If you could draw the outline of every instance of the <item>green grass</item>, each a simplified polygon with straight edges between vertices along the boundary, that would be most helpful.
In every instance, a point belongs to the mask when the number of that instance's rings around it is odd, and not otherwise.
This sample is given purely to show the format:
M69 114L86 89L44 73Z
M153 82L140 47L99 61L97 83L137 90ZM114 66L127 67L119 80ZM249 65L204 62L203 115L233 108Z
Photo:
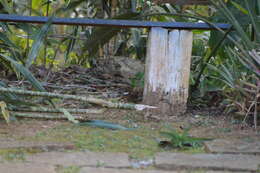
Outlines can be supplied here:
M160 130L170 128L170 125L164 125L160 127L156 128L152 128L146 125L144 125L139 128L135 130L123 131L125 130L112 130L90 127L84 126L80 126L69 124L60 125L54 128L39 132L34 136L22 138L22 140L37 141L60 142L71 142L75 145L77 150L88 150L96 152L121 152L128 153L130 157L137 158L145 158L149 157L154 156L155 153L165 151L164 149L158 146L158 140L164 138L160 134ZM192 149L186 150L183 152L203 152L202 148ZM171 151L177 151L176 149Z
M0 149L0 156L2 156L3 160L10 161L15 161L13 162L20 161L25 161L25 155L28 154L33 154L38 153L43 151L39 149L23 148L13 148L15 149L11 148L13 149Z
M1 149L0 152L0 154L4 160L9 161L24 161L25 159L25 155L26 151L21 149Z
M158 131L145 128L141 128L136 130L124 131L116 131L104 129L89 127L82 127L74 125L63 125L52 129L42 132L37 133L37 135L33 137L27 138L27 140L53 141L54 142L70 142L74 143L77 149L84 150L86 149L92 151L123 152L129 153L131 155L141 157L151 156L155 153L159 151L164 151L158 147L158 144L156 140L159 136Z
M59 167L58 167L56 171L58 172L56 173L79 173L80 169L80 167L76 166L71 166L65 167L61 166Z

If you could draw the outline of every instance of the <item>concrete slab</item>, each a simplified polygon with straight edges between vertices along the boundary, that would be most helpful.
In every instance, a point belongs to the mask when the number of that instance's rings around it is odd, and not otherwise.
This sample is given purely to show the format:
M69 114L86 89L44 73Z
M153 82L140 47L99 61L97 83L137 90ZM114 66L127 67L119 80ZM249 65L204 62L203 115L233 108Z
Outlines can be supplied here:
M198 173L234 173L234 172L235 171L214 171L208 170L210 171L204 171L206 172L200 171L202 172L196 171L198 172L194 171L194 173L200 172ZM243 172L237 171L236 170L235 173L250 173L252 172L246 171L241 171ZM188 173L190 173L189 171Z
M129 167L131 166L128 160L128 155L124 153L119 153L97 152L91 152L88 151L84 152L51 152L39 153L32 155L26 156L25 160L29 162L37 163L42 164L49 164L56 165L69 166L73 165L78 166L86 166L103 167L107 167L124 168Z
M152 170L134 169L119 169L103 168L99 168L83 167L80 171L79 173L232 173L228 171L213 171L193 170L173 170L169 171L161 170ZM238 173L248 173L246 172L235 172Z
M33 149L38 149L44 151L57 151L70 150L75 149L75 148L74 144L65 142L61 143L53 142L46 142L28 141L18 141L11 139L13 140L0 140L0 149L14 149L18 148Z
M3 163L5 164L0 164L0 172L3 173L56 173L55 171L55 167L51 165L40 164L30 163Z
M80 173L180 173L176 171L170 171L154 170L150 170L134 169L118 169L102 168L97 168L83 167L82 169L81 167Z
M181 168L200 169L200 168L204 169L215 170L238 171L257 171L260 164L260 157L258 156L249 155L229 154L197 154L175 153L170 153L165 152L161 153L158 153L155 158L155 166L162 169L173 170L177 168Z
M223 153L236 154L234 153L243 154L247 154L260 155L260 140L258 141L254 141L250 142L243 140L238 140L240 139L234 140L216 139L217 140L209 141L205 142L205 145L206 151L213 153Z

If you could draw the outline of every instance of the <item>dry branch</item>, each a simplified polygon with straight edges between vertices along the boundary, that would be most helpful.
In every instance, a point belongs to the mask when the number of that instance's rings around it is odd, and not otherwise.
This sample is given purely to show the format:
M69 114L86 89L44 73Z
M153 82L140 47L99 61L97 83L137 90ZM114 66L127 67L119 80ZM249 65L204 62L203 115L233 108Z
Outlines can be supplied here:
M94 104L99 105L110 108L114 108L131 109L137 110L152 109L157 108L153 106L139 104L125 103L119 103L121 102L116 103L93 97L94 96L89 96L85 97L83 96L69 95L65 94L61 94L46 92L33 91L25 90L14 89L8 88L0 87L0 92L7 93L12 93L20 95L38 96L50 98L55 98L70 99L79 101L88 102Z

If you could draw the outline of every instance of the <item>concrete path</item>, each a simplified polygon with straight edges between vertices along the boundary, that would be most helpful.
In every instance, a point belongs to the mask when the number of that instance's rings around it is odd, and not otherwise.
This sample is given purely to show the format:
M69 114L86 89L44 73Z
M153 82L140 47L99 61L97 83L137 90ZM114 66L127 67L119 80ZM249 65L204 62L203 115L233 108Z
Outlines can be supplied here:
M74 147L72 144L48 143L31 143L12 141L0 141L0 149L7 148L7 149L24 148L40 149L45 148L47 150L39 150L44 152L33 154L25 154L19 157L13 156L11 160L3 156L0 156L0 173L163 173L178 172L211 173L234 172L260 172L260 166L259 143L242 143L238 141L232 143L231 141L215 140L205 144L209 153L200 153L196 154L180 153L167 152L157 153L154 157L143 160L135 160L130 158L127 154L123 153L95 152L85 151L77 152L73 151Z
M130 173L135 172L146 173L165 172L163 173L174 172L186 172L182 170L200 170L203 172L218 171L223 172L227 171L234 172L257 172L260 164L260 156L233 154L195 154L175 153L169 152L159 153L153 158L153 162L147 162L148 164L143 166L145 169L134 169L134 163L136 166L136 161L130 160L127 154L121 153L97 153L87 151L83 152L46 152L30 155L26 155L22 161L7 161L1 157L0 172L3 173L57 173L58 168L68 169L77 168L77 172L83 173L92 172L101 173L105 172L110 173L110 172L119 173ZM148 168L153 170L145 170ZM145 163L144 161L139 164Z
M235 139L231 140L219 139L215 139L217 140L205 142L206 150L207 151L213 153L224 153L229 154L227 153L234 154L245 154L260 155L260 141L248 141Z

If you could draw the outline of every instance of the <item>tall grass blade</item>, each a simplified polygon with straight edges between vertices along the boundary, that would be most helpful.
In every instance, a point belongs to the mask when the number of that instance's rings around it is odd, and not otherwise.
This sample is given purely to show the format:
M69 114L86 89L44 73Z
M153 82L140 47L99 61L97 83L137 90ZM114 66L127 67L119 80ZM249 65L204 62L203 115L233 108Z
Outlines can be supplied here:
M224 0L218 0L216 1L220 3L218 5L215 0L211 0L211 1L223 14L229 21L233 26L239 34L245 44L244 45L251 49L253 49L254 45L253 47L252 43L249 38L247 34L242 27L240 23L232 13L227 7L226 4L222 1Z
M248 11L239 4L233 1L230 1L232 4L234 6L239 10L246 15L250 14L249 13Z
M213 70L220 74L220 77L211 77L217 79L221 81L230 87L232 88L236 87L234 85L234 82L231 80L230 79L227 74L222 70L224 69L220 69L210 64L208 64L208 67Z
M30 67L30 66L35 60L40 50L40 49L45 37L47 34L51 25L53 18L52 16L47 22L47 23L43 25L43 26L40 30L35 36L34 39L33 37L34 42L30 51L28 55L28 58L26 62L26 66L27 68Z
M33 75L28 69L21 64L20 64L15 60L8 56L4 54L0 54L1 57L8 61L15 67L16 71L20 72L32 85L35 89L41 91L45 91L44 87L41 84Z
M246 5L246 7L249 13L248 14L251 20L251 22L255 31L253 32L258 36L256 37L259 42L260 39L260 26L259 19L256 18L258 18L256 14L255 8L257 8L253 5L255 5L254 2L255 1L248 2L248 0L244 0Z
M5 44L12 48L14 48L18 49L18 47L8 38L7 34L5 34L1 32L0 33L0 40L4 42Z
M75 37L77 36L78 30L78 26L74 27L74 30L72 36L75 38L71 38L69 41L69 44L68 44L65 56L65 62L67 62L70 52L72 51L76 42L76 38Z
M10 115L8 109L7 111L7 106L5 102L1 101L0 102L0 106L1 112L6 122L9 123L10 121Z

